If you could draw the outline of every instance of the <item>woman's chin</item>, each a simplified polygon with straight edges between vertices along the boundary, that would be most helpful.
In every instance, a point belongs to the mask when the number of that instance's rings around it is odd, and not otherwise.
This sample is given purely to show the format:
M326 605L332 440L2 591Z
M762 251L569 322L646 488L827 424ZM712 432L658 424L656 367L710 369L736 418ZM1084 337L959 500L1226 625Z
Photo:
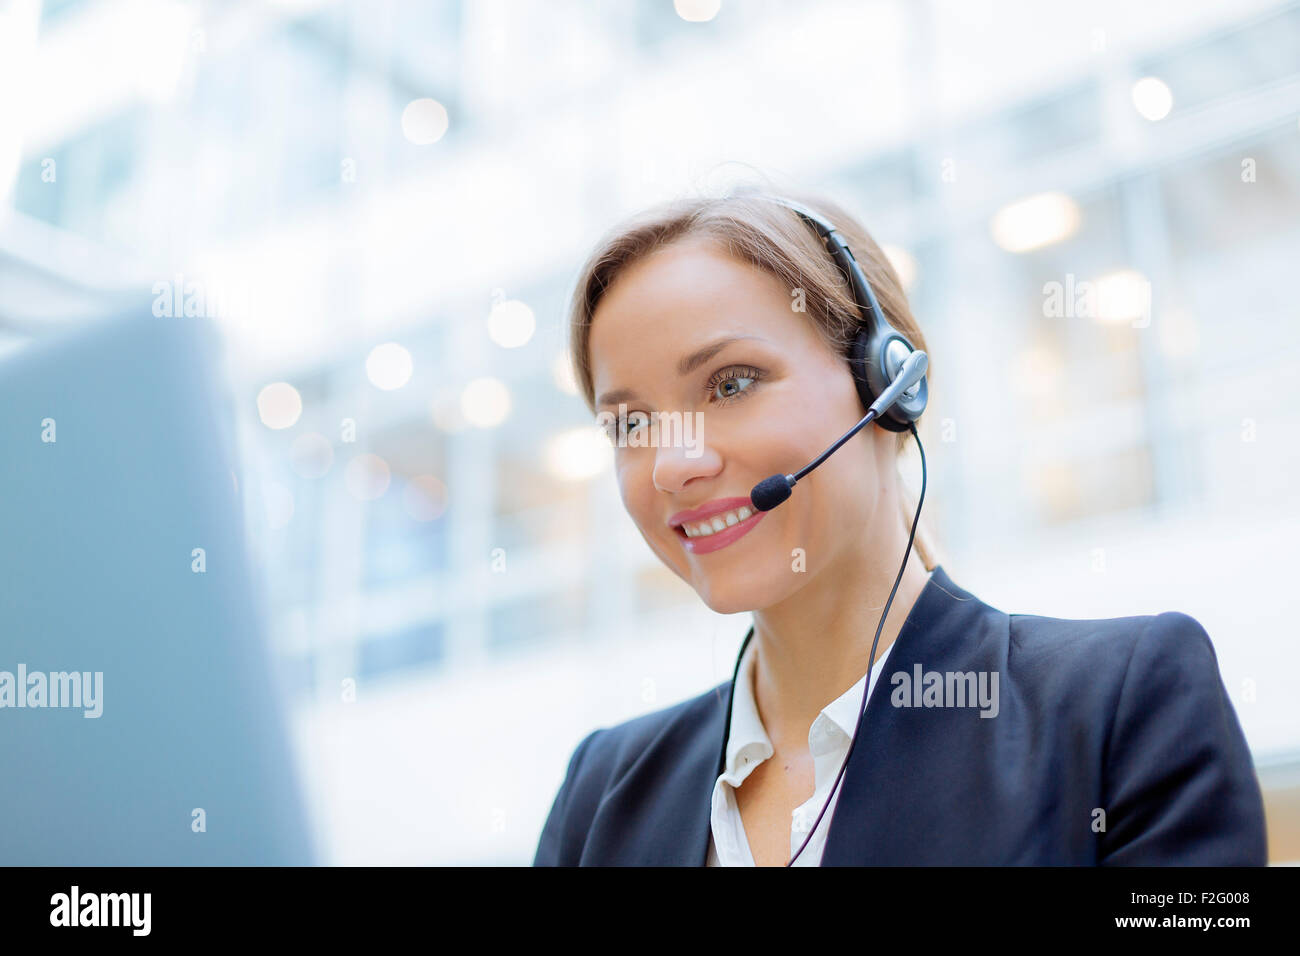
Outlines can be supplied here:
M775 595L773 587L751 575L742 580L722 581L711 578L707 581L696 582L696 590L702 601L715 613L727 615L752 611L772 603Z

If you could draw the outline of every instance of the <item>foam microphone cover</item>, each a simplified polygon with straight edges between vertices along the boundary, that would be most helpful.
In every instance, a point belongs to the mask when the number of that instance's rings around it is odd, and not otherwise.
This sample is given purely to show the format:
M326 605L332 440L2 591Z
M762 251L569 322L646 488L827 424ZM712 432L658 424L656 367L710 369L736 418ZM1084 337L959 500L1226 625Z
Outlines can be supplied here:
M769 511L787 499L791 493L791 486L786 476L777 474L765 479L756 485L751 492L751 502L758 511Z

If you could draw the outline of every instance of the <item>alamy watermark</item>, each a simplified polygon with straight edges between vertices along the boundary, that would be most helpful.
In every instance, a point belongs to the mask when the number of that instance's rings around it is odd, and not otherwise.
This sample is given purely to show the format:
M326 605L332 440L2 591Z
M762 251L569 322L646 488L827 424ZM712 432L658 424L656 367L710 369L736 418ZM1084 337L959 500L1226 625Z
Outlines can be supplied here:
M1130 321L1134 328L1145 328L1151 326L1152 308L1152 287L1150 281L1134 270L1123 270L1091 280L1080 280L1072 273L1066 273L1063 282L1053 280L1045 283L1042 289L1044 318L1089 318L1112 322Z
M671 412L633 412L630 422L626 403L619 403L618 412L603 410L596 415L596 423L613 445L620 447L686 447L688 458L698 458L702 453L704 414L701 410L693 413Z
M915 663L912 672L896 671L891 676L891 682L894 686L890 699L893 707L980 707L980 718L995 718L999 711L999 675L997 671L977 671L953 672L923 671L921 663Z
M199 317L222 320L252 318L254 306L259 297L252 285L247 283L233 283L210 279L187 277L181 272L171 277L154 281L151 289L153 297L151 308L153 316L163 318Z
M51 898L50 925L56 927L130 927L134 936L148 936L151 931L151 892L113 893L83 893L75 883L68 893L56 893Z
M25 663L18 663L16 673L0 670L0 708L84 708L84 718L98 718L103 714L103 672L28 672Z

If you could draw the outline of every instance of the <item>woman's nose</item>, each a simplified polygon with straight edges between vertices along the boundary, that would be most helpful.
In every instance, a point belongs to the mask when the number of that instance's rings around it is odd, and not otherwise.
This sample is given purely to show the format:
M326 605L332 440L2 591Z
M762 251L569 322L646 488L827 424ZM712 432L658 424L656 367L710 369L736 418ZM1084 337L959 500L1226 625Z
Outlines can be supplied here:
M654 450L653 482L658 490L670 493L680 492L694 479L712 476L720 469L722 459L720 454L711 446L702 442L692 446L676 443L662 445Z

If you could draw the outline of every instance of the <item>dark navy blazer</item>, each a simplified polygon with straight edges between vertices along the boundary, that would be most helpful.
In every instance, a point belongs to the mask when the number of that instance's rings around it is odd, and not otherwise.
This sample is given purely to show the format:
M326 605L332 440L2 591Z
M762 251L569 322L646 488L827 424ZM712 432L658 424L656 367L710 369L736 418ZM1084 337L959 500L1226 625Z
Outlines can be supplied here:
M843 781L820 865L1266 865L1267 857L1263 803L1250 752L1222 679L1208 634L1196 620L1181 612L1096 620L1071 620L1002 612L958 587L938 565L905 621L870 700ZM533 865L705 865L710 835L711 795L725 762L724 731L730 725L730 679L698 697L587 735L576 747L539 840ZM998 714L982 718L978 706L922 706L901 678L932 671L998 673Z

